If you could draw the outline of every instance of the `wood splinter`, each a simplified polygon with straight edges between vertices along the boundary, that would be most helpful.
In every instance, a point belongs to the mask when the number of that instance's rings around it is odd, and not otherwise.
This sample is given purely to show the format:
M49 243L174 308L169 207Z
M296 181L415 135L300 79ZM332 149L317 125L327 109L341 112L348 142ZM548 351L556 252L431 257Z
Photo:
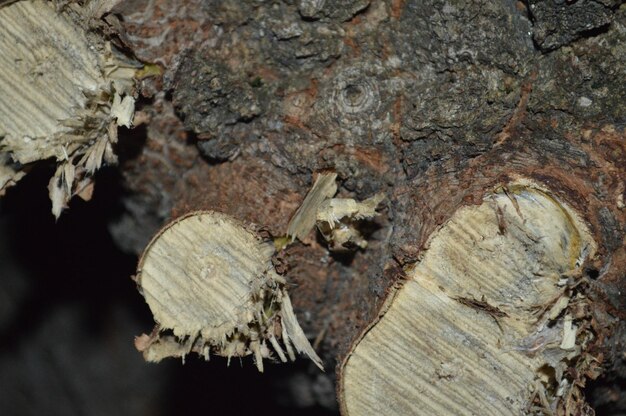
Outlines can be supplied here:
M208 211L191 213L172 222L153 238L140 259L136 281L158 325L151 335L144 334L136 338L135 345L147 361L157 362L167 357L184 357L192 351L208 360L210 353L230 358L253 355L258 370L263 372L263 359L295 360L295 351L305 354L322 370L322 363L307 339L296 318L283 278L275 272L270 260L274 250L272 243L263 242L257 234L236 220L224 214Z
M379 193L363 201L358 201L351 198L333 198L337 191L337 174L333 172L325 172L319 174L312 187L307 194L303 202L289 222L287 233L288 237L291 241L299 240L304 241L315 225L326 242L330 251L349 251L357 249L366 249L367 241L362 235L358 226L359 221L372 218L377 215L376 208L385 198L384 193Z

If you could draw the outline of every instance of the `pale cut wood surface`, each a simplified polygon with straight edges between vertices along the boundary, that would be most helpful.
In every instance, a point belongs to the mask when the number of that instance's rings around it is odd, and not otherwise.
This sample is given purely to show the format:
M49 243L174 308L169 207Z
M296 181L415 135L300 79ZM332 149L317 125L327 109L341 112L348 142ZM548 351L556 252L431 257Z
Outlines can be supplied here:
M57 12L53 3L45 0L21 1L0 9L0 98L0 136L4 135L3 146L11 151L15 159L22 164L52 157L64 159L63 146L72 140L60 134L70 132L71 128L63 124L64 121L75 120L79 111L84 108L87 101L85 92L95 93L105 83L97 56L98 51L93 49L83 30L64 13Z
M537 370L548 361L541 351L533 356L530 352L542 342L556 346L551 353L563 356L569 353L558 348L563 336L562 323L558 329L538 328L529 308L547 302L557 294L560 275L575 268L584 256L593 253L594 246L581 222L571 212L545 193L535 189L519 187L507 195L503 192L488 196L481 205L461 208L432 238L422 261L409 273L410 279L399 291L382 318L365 334L345 363L342 390L345 415L519 415L528 403L533 383L540 377ZM497 318L484 311L474 309L458 301L459 297L484 301L509 315Z
M116 164L117 125L131 127L134 116L135 90L135 73L142 64L118 51L103 29L106 24L100 18L117 0L92 0L83 7L80 3L36 0L23 0L0 7L0 162L0 195L24 176L23 165L53 158L58 167L48 186L53 215L58 218L74 195L87 200L91 198L93 186L93 174L105 163Z
M260 288L257 280L262 278L269 265L270 251L250 232L227 216L215 212L210 215L194 215L184 218L168 227L156 237L147 249L139 264L140 282L144 296L157 322L164 328L171 328L177 337L204 332L202 336L219 338L224 336L240 323L248 321L247 313L252 313L252 296L257 295Z
M304 200L290 221L288 227L287 233L293 241L297 238L301 240L305 239L314 226L316 221L317 214L321 206L327 199L332 198L337 191L337 186L336 182L337 174L333 173L320 173L313 185L307 194Z
M184 357L191 352L196 352L209 361L210 353L228 357L240 357L253 354L258 371L264 371L263 359L295 360L295 350L306 355L322 370L323 365L297 321L286 287L285 279L277 274L271 262L274 248L273 242L265 242L243 224L227 215L211 211L191 212L172 222L156 235L146 249L139 263L137 281L158 326L152 335L142 335L136 338L135 345L148 361L157 362L166 357ZM168 335L170 329L174 336Z

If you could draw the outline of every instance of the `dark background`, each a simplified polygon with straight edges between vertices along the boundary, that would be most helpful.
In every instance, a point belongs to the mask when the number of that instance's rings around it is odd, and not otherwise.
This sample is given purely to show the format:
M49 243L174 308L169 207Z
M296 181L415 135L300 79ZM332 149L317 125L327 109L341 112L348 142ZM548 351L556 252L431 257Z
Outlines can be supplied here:
M261 412L275 414L329 415L337 413L321 407L311 395L316 389L333 389L324 377L317 377L308 360L302 359L291 365L267 365L264 374L259 374L251 359L232 360L228 368L225 359L214 357L208 363L189 356L185 364L173 359L157 364L146 363L133 346L133 336L152 330L153 321L149 310L130 277L135 271L137 257L120 252L108 233L108 224L121 214L120 198L124 192L116 169L105 169L97 174L95 198L87 204L76 197L57 223L52 216L46 186L53 172L50 168L40 168L30 173L17 187L11 189L0 202L0 415L172 415L195 411L204 414L244 415Z

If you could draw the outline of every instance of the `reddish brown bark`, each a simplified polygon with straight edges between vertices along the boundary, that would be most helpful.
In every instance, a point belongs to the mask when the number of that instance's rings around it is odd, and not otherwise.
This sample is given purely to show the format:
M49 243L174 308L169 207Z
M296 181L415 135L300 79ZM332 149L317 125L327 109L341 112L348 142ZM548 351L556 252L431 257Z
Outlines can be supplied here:
M416 261L428 237L461 206L479 203L486 191L522 176L542 184L579 212L589 224L600 249L587 268L594 280L590 294L595 301L598 336L606 351L597 353L608 367L619 360L613 347L618 344L626 306L622 293L626 292L625 198L626 158L626 92L622 81L603 62L623 69L624 42L617 28L626 25L625 10L614 10L613 24L606 31L545 55L534 49L527 33L533 29L525 10L498 3L457 10L432 1L432 15L405 1L373 2L366 8L355 7L354 15L337 17L332 10L321 10L313 20L303 19L296 6L288 2L275 7L223 1L220 6L184 1L127 2L117 7L126 33L121 37L138 58L164 66L162 78L144 80L146 142L138 157L122 165L131 197L126 201L130 213L123 225L134 237L131 243L118 232L118 239L137 253L160 223L193 210L214 209L257 224L274 237L284 235L289 220L310 187L314 173L329 168L338 172L341 196L363 198L382 191L389 197L379 217L368 226L369 247L352 255L330 254L319 238L292 245L276 258L293 287L292 298L303 327L313 339L328 367L341 360L355 338L375 318L388 290L402 279L402 267ZM602 87L611 93L592 95ZM325 35L312 34L323 27Z

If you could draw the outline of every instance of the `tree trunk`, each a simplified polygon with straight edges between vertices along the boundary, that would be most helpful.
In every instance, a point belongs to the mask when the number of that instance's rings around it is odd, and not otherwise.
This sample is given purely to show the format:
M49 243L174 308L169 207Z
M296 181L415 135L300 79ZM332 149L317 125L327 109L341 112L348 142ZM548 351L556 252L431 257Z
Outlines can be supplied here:
M461 6L444 2L365 1L272 3L234 2L185 2L120 5L130 48L143 60L163 64L164 76L144 82L143 93L154 98L142 110L147 113L146 146L138 158L123 165L132 195L127 202L131 213L119 231L134 223L133 239L145 232L133 248L138 253L151 233L141 222L178 217L191 210L213 209L263 226L272 237L284 236L290 219L308 191L315 173L329 169L338 174L339 196L364 199L382 191L387 197L382 216L360 224L369 241L366 249L348 253L331 253L322 239L310 235L275 255L289 282L298 317L330 369L337 362L338 377L342 380L355 350L394 309L392 295L399 299L413 272L409 265L426 261L428 239L464 207L478 206L498 187L514 186L515 181L530 181L573 211L589 228L589 246L598 245L595 253L550 271L563 274L577 269L577 279L585 279L584 298L592 311L574 319L577 328L593 320L593 342L586 342L583 353L606 365L618 359L602 349L620 342L613 336L624 307L620 295L624 281L624 206L626 91L623 83L625 10L614 3L579 2L569 6L545 3L487 2ZM584 400L570 392L566 399L554 399L560 382L582 385L599 373L581 360L566 367L586 374L542 381L552 399L534 400L560 414L584 410ZM460 408L432 407L439 414L491 408L474 391ZM479 289L473 292L461 283L460 289L444 288L480 308L490 304ZM395 386L420 409L422 397L442 397L459 390L441 383L432 396L405 391L406 386ZM443 350L452 342L435 322L431 349ZM523 395L493 406L494 412L519 411ZM547 240L553 216L531 218ZM450 319L447 311L420 311L423 320ZM371 406L354 406L353 412L343 403L346 415L374 412ZM363 389L362 394L390 410L395 406ZM398 397L379 385L375 376L368 384L384 396ZM573 317L561 308L552 319L559 325ZM480 253L464 248L465 262L472 264ZM392 350L399 340L371 347ZM481 383L461 375L456 384ZM454 367L441 377L457 378ZM525 265L518 272L529 274L532 267ZM519 313L525 305L518 305L508 315ZM485 233L489 223L474 226ZM522 391L532 379L518 382ZM542 366L533 360L532 371ZM419 302L406 310L420 309Z
M351 223L368 244L365 248L347 245L337 252L316 229L276 252L272 267L284 277L299 322L332 379L336 374L341 412L349 416L376 413L376 405L398 414L423 411L428 414L551 412L564 415L591 410L582 392L590 380L602 375L604 383L591 393L598 406L621 406L617 386L626 374L623 358L626 276L626 186L626 10L619 0L560 2L481 1L469 4L441 1L368 0L259 2L255 1L138 0L118 3L105 18L120 43L140 61L161 66L160 74L142 79L134 130L121 132L118 153L128 193L124 200L126 214L110 229L120 247L139 255L163 225L192 211L211 210L257 226L264 240L280 241L319 173L330 171L337 173L337 197L360 201L384 193L378 216ZM498 246L489 256L485 241ZM468 348L460 339L476 339Z

